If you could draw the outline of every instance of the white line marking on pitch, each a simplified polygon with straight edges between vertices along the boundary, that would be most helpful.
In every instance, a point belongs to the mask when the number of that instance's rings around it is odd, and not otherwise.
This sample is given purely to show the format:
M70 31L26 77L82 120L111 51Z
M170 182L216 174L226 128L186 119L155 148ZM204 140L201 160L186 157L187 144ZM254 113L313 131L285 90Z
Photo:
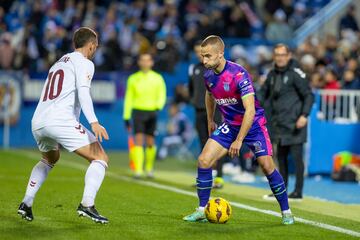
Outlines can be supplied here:
M157 183L139 180L135 180L131 178L126 176L122 176L109 171L108 170L106 175L115 179L123 180L128 182L137 183L141 185L150 186L156 188L173 192L181 194L190 196L197 197L197 194L193 192L184 190L178 188ZM299 222L321 228L341 233L357 237L360 237L360 232L355 231L332 225L314 221L305 219L303 218L295 217L295 221ZM260 209L247 205L236 202L230 202L231 205L240 208L248 210L262 213L278 217L282 217L280 213L269 210ZM76 163L62 159L63 160L56 163L62 165L76 169L82 170L86 170L88 168L82 164ZM26 155L35 158L39 157L38 155L32 152L26 152Z

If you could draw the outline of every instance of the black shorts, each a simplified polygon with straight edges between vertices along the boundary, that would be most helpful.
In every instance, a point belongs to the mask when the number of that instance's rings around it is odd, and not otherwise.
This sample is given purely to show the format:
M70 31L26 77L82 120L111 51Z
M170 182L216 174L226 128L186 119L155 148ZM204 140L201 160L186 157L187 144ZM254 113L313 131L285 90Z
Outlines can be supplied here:
M133 110L132 113L134 131L135 135L137 133L143 133L147 135L153 136L155 135L157 116L157 111L151 111L137 110Z

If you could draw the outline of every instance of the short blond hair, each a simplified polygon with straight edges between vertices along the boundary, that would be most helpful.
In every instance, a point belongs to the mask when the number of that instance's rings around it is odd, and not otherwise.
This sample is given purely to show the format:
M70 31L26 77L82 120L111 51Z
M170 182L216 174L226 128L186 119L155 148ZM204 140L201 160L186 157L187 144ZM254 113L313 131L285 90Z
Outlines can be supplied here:
M223 52L225 48L225 46L224 41L219 36L215 35L211 35L207 37L202 41L201 46L202 47L204 47L208 45L217 45Z

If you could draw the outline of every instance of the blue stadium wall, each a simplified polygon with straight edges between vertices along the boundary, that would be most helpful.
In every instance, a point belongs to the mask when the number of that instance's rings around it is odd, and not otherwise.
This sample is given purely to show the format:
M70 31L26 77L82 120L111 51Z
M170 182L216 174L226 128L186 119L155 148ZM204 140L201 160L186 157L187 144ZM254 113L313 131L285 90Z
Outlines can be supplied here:
M316 116L317 108L316 102L310 116L309 136L309 141L307 152L307 169L309 174L327 174L331 173L332 165L332 156L338 152L346 150L355 153L360 154L360 145L358 139L360 132L360 124L338 124L318 120ZM111 150L127 150L127 133L122 119L123 105L123 93L128 73L123 73L115 77L119 81L115 84L119 94L117 95L118 99L110 104L96 104L95 108L98 119L106 128L110 136L110 140L103 143L105 148ZM19 118L17 123L10 128L10 148L37 148L31 132L31 119L36 106L36 102L29 102L23 101L19 113ZM164 77L167 85L168 96L170 100L177 83L187 83L187 69L184 65L180 74L165 74ZM158 129L160 134L157 141L160 142L161 137L165 131L167 119L167 110L160 111ZM194 119L194 111L187 105L184 110L190 119ZM195 156L200 152L198 141L194 141L192 149ZM0 146L3 146L3 126L0 126ZM82 123L86 122L82 115ZM83 125L88 127L88 123ZM104 79L106 76L100 76ZM107 78L111 81L111 77Z

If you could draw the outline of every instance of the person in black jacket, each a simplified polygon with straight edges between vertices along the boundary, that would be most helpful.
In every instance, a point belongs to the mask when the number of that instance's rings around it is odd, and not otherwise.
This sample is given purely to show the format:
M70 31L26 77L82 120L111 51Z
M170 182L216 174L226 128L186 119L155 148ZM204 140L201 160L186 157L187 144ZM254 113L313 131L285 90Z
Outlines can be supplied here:
M201 43L203 41L197 41L194 46L194 50L199 62L195 64L189 65L189 92L190 102L195 109L196 118L195 122L196 129L198 133L202 149L205 145L205 144L209 137L208 132L207 116L205 104L205 95L206 91L204 79L203 75L206 69L202 63L201 54L200 55ZM217 163L216 170L217 174L213 185L214 188L223 188L224 181L222 178L222 168L224 159L220 159ZM222 122L221 115L218 109L215 113L215 120L218 124Z
M307 128L308 116L310 113L314 99L307 76L299 67L297 62L293 59L288 46L284 44L279 44L274 47L273 53L274 55L274 67L269 73L266 80L259 93L259 98L265 105L270 125L270 129L273 143L277 146L277 158L279 165L280 172L284 179L286 186L288 182L288 155L291 154L295 162L296 182L294 191L289 195L289 199L302 199L302 194L304 177L303 146L307 139ZM268 194L267 197L274 197Z

